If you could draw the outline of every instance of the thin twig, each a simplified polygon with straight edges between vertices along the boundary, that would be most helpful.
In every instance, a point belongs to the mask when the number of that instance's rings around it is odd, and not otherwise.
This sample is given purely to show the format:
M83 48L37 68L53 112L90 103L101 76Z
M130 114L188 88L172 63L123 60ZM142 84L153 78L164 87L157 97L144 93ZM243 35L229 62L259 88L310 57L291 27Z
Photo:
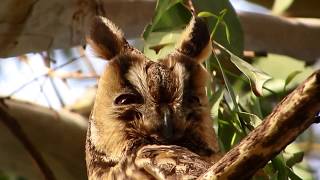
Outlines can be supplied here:
M54 92L56 95L61 106L64 107L65 105L64 101L63 100L62 96L54 80L50 75L52 72L56 72L54 71L49 71L49 75L48 78L50 82ZM50 67L50 63L52 60L50 57L49 52L49 51L46 53L39 54L42 56L43 60L47 67Z
M40 85L40 93L42 93L46 101L49 108L49 109L53 109L53 108L52 104L51 104L49 99L44 90L44 86L46 82L47 78L45 79L44 79L42 83Z
M48 76L49 73L53 71L57 70L75 61L83 57L85 55L81 55L81 56L73 58L69 61L58 66L57 66L54 68L45 73L42 73L44 74L38 76L27 82L12 92L6 97L9 98L13 95L20 91L27 86L33 82L44 76Z
M87 79L98 79L100 76L96 74L84 74L80 72L76 71L74 72L54 72L50 73L50 76L53 77L64 79L80 79L78 80Z
M85 51L83 47L78 47L80 48L77 48L81 55L84 55L83 62L84 60L84 64L85 62L87 67L88 67L90 74L97 76L98 75L92 63L89 59L85 54Z
M7 107L0 105L0 119L4 124L10 131L22 144L27 151L31 156L34 159L43 175L46 180L54 180L56 179L52 171L49 166L45 161L41 154L35 147L28 138L26 134L23 130L21 126L19 125L18 121L7 112ZM6 102L1 102L4 103Z
M48 104L48 105L52 110L52 107L50 103L48 98L43 90L43 87L47 79L47 78L45 79L40 84L40 80L38 79L37 78L37 82L40 88L40 93L42 93L44 95L45 99ZM29 62L29 59L27 55L21 55L23 56L19 56L20 61L24 62L29 68L32 73L35 73L32 67Z

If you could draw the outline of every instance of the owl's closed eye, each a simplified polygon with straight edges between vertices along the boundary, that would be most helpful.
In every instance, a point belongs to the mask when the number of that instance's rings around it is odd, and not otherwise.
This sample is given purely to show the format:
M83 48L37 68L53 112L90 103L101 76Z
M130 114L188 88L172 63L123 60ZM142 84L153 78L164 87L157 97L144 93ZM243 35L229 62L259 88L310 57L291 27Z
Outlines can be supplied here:
M131 178L135 179L144 178L151 179L182 178L186 177L195 178L206 169L214 158L218 150L217 142L213 128L205 90L207 79L207 73L201 64L211 51L210 37L205 23L202 19L194 17L192 18L175 50L162 59L151 61L138 50L130 46L119 29L106 18L98 17L93 21L88 41L97 55L109 61L99 81L98 89L94 106L90 119L87 137L86 150L86 156L89 179L124 179Z

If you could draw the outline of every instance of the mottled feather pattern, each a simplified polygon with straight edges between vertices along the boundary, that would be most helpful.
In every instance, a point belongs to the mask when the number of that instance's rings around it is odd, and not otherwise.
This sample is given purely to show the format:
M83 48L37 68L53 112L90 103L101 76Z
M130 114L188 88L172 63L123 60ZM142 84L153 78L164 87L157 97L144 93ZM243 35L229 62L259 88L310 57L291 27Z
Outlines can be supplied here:
M194 179L198 177L210 167L210 164L205 161L198 155L190 151L186 148L180 146L170 145L172 146L160 145L148 145L143 147L138 151L137 156L135 162L140 166L145 167L146 170L153 169L158 169L160 174L163 179Z

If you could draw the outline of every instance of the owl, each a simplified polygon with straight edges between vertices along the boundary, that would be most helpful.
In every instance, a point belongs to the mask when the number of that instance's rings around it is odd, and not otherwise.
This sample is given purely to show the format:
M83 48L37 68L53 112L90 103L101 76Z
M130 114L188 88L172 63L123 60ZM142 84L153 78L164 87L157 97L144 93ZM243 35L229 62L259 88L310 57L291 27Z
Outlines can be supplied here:
M89 179L194 179L201 175L217 158L218 148L216 136L212 126L212 121L206 93L206 85L208 78L208 74L202 64L212 50L210 38L206 23L200 17L192 17L188 25L181 36L181 40L177 44L175 50L162 59L155 61L149 59L137 49L129 45L121 31L110 21L103 17L97 17L93 21L87 40L97 56L109 61L99 81L95 102L90 116L86 144L86 159Z

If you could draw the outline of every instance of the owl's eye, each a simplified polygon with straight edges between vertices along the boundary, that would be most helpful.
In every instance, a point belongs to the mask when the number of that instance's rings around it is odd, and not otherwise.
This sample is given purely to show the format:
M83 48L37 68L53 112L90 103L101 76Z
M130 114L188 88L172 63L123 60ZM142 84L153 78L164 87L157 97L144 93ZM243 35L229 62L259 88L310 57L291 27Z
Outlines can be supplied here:
M142 102L143 101L141 96L136 94L130 93L126 94L122 94L117 97L114 102L115 105L122 105L137 104L141 104Z

